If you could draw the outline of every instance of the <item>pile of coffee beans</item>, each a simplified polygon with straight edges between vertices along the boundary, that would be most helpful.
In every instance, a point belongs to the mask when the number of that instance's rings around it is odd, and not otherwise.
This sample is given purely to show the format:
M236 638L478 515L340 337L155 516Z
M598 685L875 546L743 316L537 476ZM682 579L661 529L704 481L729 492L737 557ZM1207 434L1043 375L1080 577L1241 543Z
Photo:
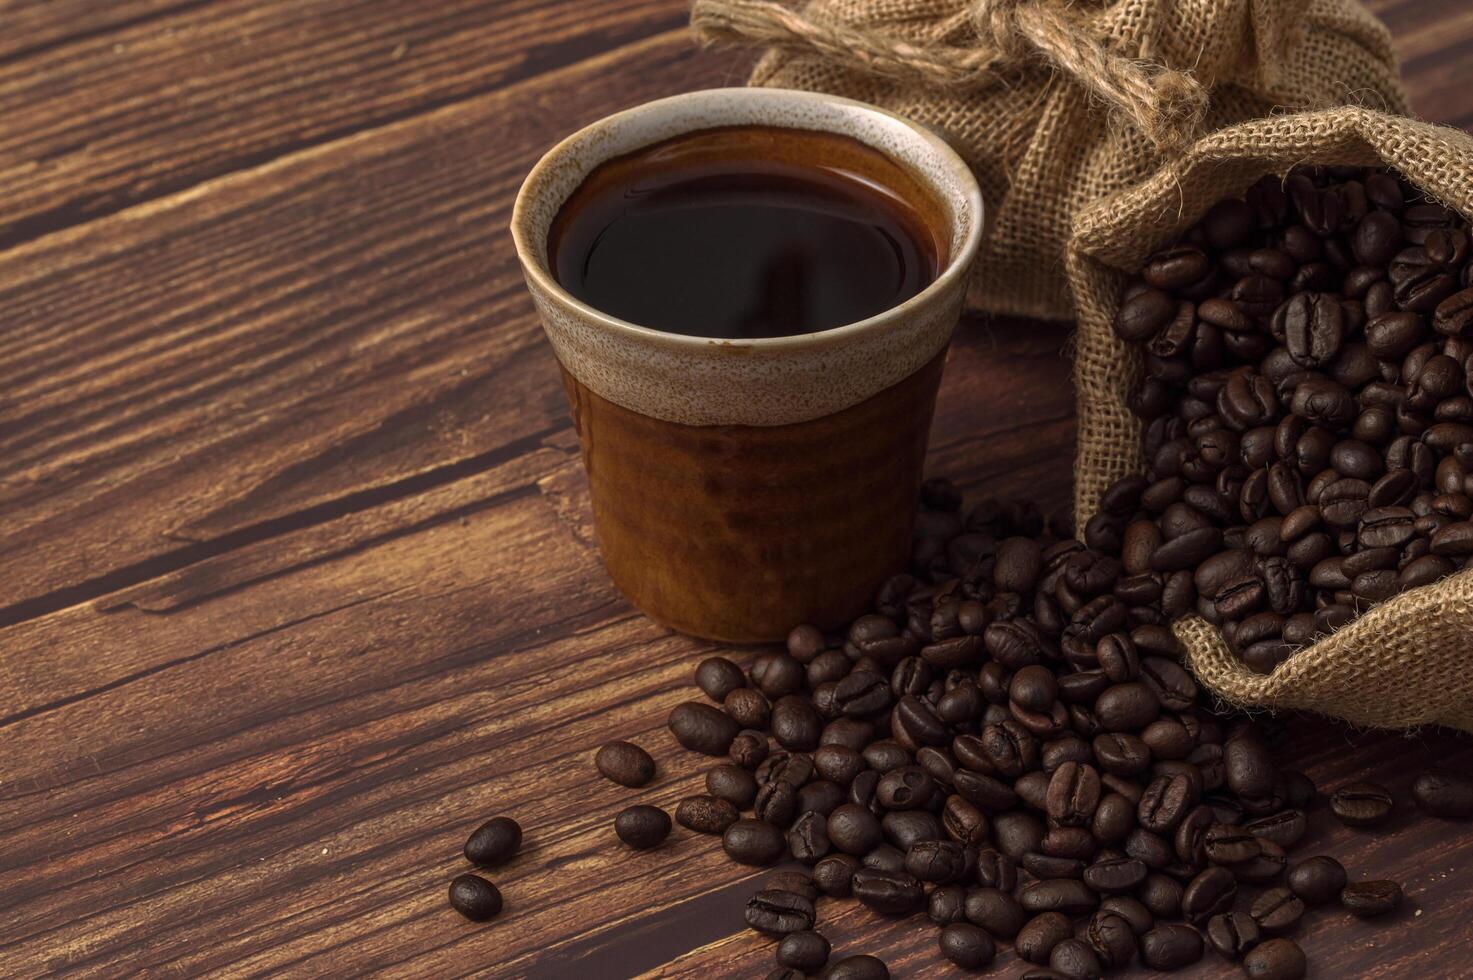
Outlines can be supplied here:
M1262 179L1242 197L1219 201L1180 242L1152 256L1126 292L1114 326L1120 337L1142 347L1145 371L1130 407L1145 423L1146 474L1113 487L1084 531L1087 544L1119 558L1128 576L1151 575L1168 619L1193 610L1220 627L1228 644L1252 670L1267 673L1297 648L1345 624L1370 605L1461 570L1473 557L1473 391L1468 384L1473 345L1473 265L1468 222L1387 172L1331 168Z
M1401 904L1401 887L1390 881L1354 881L1332 856L1289 858L1319 794L1306 775L1276 766L1270 749L1283 732L1274 720L1224 716L1204 706L1166 619L1162 572L1128 572L1117 549L1082 543L1026 505L988 501L966 513L953 487L934 480L924 490L911 569L882 585L870 612L836 636L800 625L782 650L760 654L747 670L719 656L697 666L695 682L705 698L677 705L668 728L683 747L721 759L706 773L706 793L680 801L676 820L699 833L718 835L732 861L758 867L796 860L809 870L769 875L746 907L747 925L778 940L776 979L889 975L873 956L828 963L829 947L820 932L822 899L853 898L884 917L925 916L935 925L940 953L961 968L983 969L1009 941L1037 978L1095 977L1137 960L1151 969L1176 970L1198 962L1209 946L1256 978L1303 977L1307 958L1291 937L1308 908L1333 903L1360 917L1389 913ZM1420 807L1451 818L1473 815L1473 779L1447 770L1429 770L1412 785ZM1329 811L1350 827L1375 827L1393 811L1393 796L1375 783L1353 783L1330 796ZM1119 506L1145 490L1141 480L1109 496Z

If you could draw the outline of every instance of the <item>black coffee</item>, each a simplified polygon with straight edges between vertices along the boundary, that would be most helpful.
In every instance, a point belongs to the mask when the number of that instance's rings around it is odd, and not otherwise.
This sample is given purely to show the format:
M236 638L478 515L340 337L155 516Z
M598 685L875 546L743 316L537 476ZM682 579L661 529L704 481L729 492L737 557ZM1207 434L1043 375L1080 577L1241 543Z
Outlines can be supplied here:
M927 201L913 177L883 155L850 138L834 134L769 127L723 127L677 137L598 166L559 211L549 234L549 262L559 283L582 302L634 324L672 333L730 339L773 337L820 331L868 318L913 297L936 277L943 249L909 200Z

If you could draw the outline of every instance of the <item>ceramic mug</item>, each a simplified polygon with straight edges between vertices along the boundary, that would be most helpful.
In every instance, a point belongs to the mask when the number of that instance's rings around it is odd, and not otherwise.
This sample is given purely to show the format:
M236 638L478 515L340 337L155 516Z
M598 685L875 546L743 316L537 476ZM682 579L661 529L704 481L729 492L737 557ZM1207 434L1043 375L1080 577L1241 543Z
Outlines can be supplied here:
M528 286L559 362L590 483L596 535L606 568L617 586L643 613L681 632L730 643L777 640L801 622L833 629L863 611L879 584L906 564L933 407L950 337L957 323L983 226L981 193L966 163L933 132L873 106L824 94L757 88L698 91L645 104L601 120L562 141L536 164L517 195L511 227ZM872 175L902 193L944 247L938 277L914 297L873 317L824 331L772 338L727 340L660 332L607 315L573 297L557 283L548 265L548 233L561 206L595 167L614 157L690 132L742 124L842 133L880 152L863 156L891 173Z

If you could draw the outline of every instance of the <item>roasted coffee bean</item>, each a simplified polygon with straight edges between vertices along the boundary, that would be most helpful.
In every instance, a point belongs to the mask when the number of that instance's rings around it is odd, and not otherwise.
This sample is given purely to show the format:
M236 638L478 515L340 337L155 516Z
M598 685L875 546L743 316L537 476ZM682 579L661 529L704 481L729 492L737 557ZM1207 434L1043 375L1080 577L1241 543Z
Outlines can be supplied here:
M867 808L859 804L847 803L837 808L828 816L826 828L828 836L833 846L844 853L862 857L883 841L883 832L879 819Z
M927 917L935 924L941 926L964 920L964 904L967 888L960 884L943 884L931 889L927 899Z
M1386 914L1396 909L1400 904L1402 897L1402 889L1396 882L1385 880L1371 880L1352 883L1343 889L1340 896L1341 905L1358 917L1367 918Z
M927 811L909 810L887 812L881 819L882 831L888 840L903 851L922 841L938 840L944 836L944 830L935 815Z
M964 844L980 844L986 840L989 832L990 826L986 813L977 806L960 796L954 795L947 798L942 811L941 823L947 835L952 839Z
M1017 888L1017 865L1010 857L991 847L978 850L974 863L974 873L977 884L984 887L996 888L1010 893Z
M771 725L772 704L764 694L754 688L741 687L728 692L723 701L723 711L738 724L748 729L765 730Z
M1069 916L1082 915L1098 907L1098 897L1083 881L1071 879L1054 879L1035 882L1025 887L1018 896L1018 901L1025 912L1035 915L1047 911L1056 911Z
M1160 970L1177 970L1201 960L1203 949L1202 937L1197 931L1189 926L1178 924L1162 924L1151 929L1140 938L1139 951L1142 963L1149 968Z
M850 896L852 889L852 875L861 866L858 859L849 854L831 854L815 864L812 873L812 878L820 892L828 896L841 898Z
M820 970L827 963L831 949L829 942L819 933L809 930L788 933L780 942L776 951L776 959L780 965L811 973Z
M747 730L739 733L732 743L728 754L734 764L749 771L757 769L768 758L769 750L767 735L759 731Z
M797 791L792 784L779 780L769 780L759 788L753 804L753 812L755 817L779 827L786 827L791 824L797 813Z
M995 815L992 822L993 837L999 850L1015 861L1020 860L1024 854L1038 849L1046 832L1042 822L1030 814L1016 811Z
M1159 775L1149 783L1143 793L1137 809L1137 819L1142 827L1152 832L1164 834L1173 832L1186 814L1195 804L1199 791L1185 774Z
M1447 768L1433 767L1423 771L1414 780L1411 786L1411 794L1418 807L1428 814L1444 819L1463 820L1473 818L1473 776Z
M1312 906L1323 905L1335 900L1346 886L1348 876L1343 866L1331 856L1316 856L1297 863L1290 868L1286 879L1287 887L1307 905Z
M723 835L723 849L732 860L740 864L758 866L770 865L781 859L787 853L787 841L782 831L771 824L760 820L743 818L730 825Z
M1098 696L1094 709L1095 716L1104 730L1111 733L1137 732L1156 719L1160 712L1160 703L1145 683L1129 682L1111 686Z
M967 921L984 929L991 935L999 939L1011 939L1015 937L1027 919L1024 907L1017 898L1007 892L991 887L978 887L968 891L964 904L964 914Z
M825 817L848 799L843 787L826 779L821 779L805 784L798 792L796 809L798 813L815 812Z
M1266 941L1255 947L1244 956L1242 965L1245 975L1252 980L1302 980L1307 970L1307 960L1301 948L1290 939L1274 938Z
M1136 807L1130 799L1119 793L1112 792L1104 795L1096 809L1090 825L1090 832L1103 844L1115 844L1124 841L1134 827Z
M1064 940L1055 946L1050 955L1049 964L1054 971L1071 980L1098 980L1103 974L1103 967L1097 954L1089 944L1081 939L1070 938Z
M826 980L890 980L890 973L883 961L867 954L859 954L843 958L832 963L824 976Z
M1262 934L1257 922L1247 912L1229 911L1214 915L1207 921L1206 932L1208 942L1223 956L1234 960L1239 959L1261 941Z
M1014 939L1014 947L1018 955L1026 961L1037 964L1047 963L1053 948L1073 935L1073 927L1068 917L1056 911L1046 911L1031 918L1018 930Z
M688 829L705 834L720 835L741 817L736 806L729 801L708 795L686 797L679 801L675 809L675 821Z
M617 815L614 824L616 835L628 846L640 850L653 848L664 842L671 830L671 818L665 811L657 807L643 804L627 807Z
M744 918L748 926L754 930L773 935L783 935L811 930L816 918L813 902L804 896L791 892L773 889L764 889L753 896L745 905Z
M1273 887L1262 892L1253 902L1249 913L1258 924L1262 932L1271 935L1283 933L1295 927L1304 914L1305 908L1304 902L1287 887Z
M1243 825L1243 829L1262 839L1272 841L1282 848L1290 848L1302 838L1307 828L1307 819L1301 810L1289 809L1267 816L1254 819Z
M1184 887L1182 883L1163 874L1154 873L1148 875L1138 892L1138 896L1144 905L1156 916L1162 918L1174 918L1180 916Z
M1181 899L1183 917L1190 923L1201 926L1211 917L1230 911L1237 894L1237 881L1232 872L1222 867L1210 867L1196 875L1186 886Z
M499 816L486 821L471 834L464 845L463 852L467 860L480 867L487 868L498 866L507 862L516 855L522 840L522 829L516 821L508 817Z
M733 740L740 730L739 724L722 711L700 702L685 702L675 707L669 717L668 726L680 744L689 750L715 756L726 755Z
M876 799L883 808L894 810L926 807L937 794L937 788L934 781L926 771L917 766L901 766L884 774L877 785Z
M804 864L813 865L828 854L831 846L826 830L826 819L823 814L813 811L807 811L800 816L788 832L787 837L789 851L794 859Z
M855 872L852 879L852 892L859 901L873 910L886 915L906 915L922 907L925 901L925 895L921 882L907 872L899 872L863 867Z
M449 887L449 905L468 920L480 922L494 918L504 908L501 894L494 884L475 874L467 873L455 876Z
M705 659L698 666L695 673L695 683L714 702L721 703L731 691L746 686L747 680L740 667L728 659L718 656Z
M705 778L706 790L711 796L729 801L739 809L750 807L758 792L758 784L755 776L745 769L734 765L722 765L709 770Z
M938 936L938 943L942 954L953 963L965 969L973 970L988 966L995 957L996 951L994 941L984 929L967 922L953 922L943 927Z
M967 858L962 845L950 840L917 841L906 850L905 865L906 871L923 882L944 883L959 880L967 868Z
M612 781L628 787L638 788L648 784L654 777L656 770L654 759L641 747L626 741L615 741L602 746L595 755L595 765L601 774Z
M1131 857L1112 857L1098 860L1085 869L1082 876L1084 883L1097 892L1105 894L1126 892L1132 890L1143 882L1149 871L1144 862Z
M1118 969L1127 965L1134 955L1137 947L1137 940L1133 926L1124 916L1112 911L1102 909L1090 917L1084 937L1096 954L1105 969Z
M1389 792L1374 783L1360 782L1351 784L1336 791L1330 798L1331 811L1337 819L1348 826L1366 828L1378 826L1388 819L1394 807L1394 801Z
M1061 826L1083 826L1090 822L1101 795L1101 784L1097 771L1090 765L1070 761L1062 764L1055 770L1049 783L1046 798L1046 811L1050 820Z

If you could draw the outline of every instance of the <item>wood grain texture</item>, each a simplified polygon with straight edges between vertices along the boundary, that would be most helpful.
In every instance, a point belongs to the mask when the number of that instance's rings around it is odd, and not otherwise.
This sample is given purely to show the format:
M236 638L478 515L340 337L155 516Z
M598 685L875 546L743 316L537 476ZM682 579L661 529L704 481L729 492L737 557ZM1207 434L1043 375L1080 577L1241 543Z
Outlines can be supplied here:
M676 748L662 725L708 645L672 634L635 615L607 582L593 546L586 486L553 361L527 302L504 229L516 184L543 148L585 121L648 98L741 79L744 58L693 51L680 24L684 0L236 3L218 0L10 0L0 17L0 265L0 881L0 976L283 975L762 977L772 966L770 944L741 928L737 911L760 876L727 863L714 842L679 831L665 848L634 855L613 842L611 815L635 799L667 805L697 787L702 760ZM1006 321L963 325L938 403L928 466L978 493L1034 495L1047 508L1065 504L1073 428L1064 330ZM1473 936L1473 837L1465 827L1401 815L1375 834L1338 828L1319 808L1306 851L1332 850L1356 873L1402 879L1411 901L1397 917L1367 926L1321 910L1300 933L1319 978L1469 975L1460 950ZM1465 70L1473 51L1473 10L1437 0L1375 0L1395 34L1417 111L1457 125L1473 122ZM1473 740L1441 735L1366 735L1306 720L1284 758L1330 789L1354 777L1380 779L1397 790L1430 758L1473 768ZM498 811L527 827L525 853L496 875L508 912L489 927L466 924L443 901L467 831ZM823 928L841 951L883 954L900 977L940 973L932 929L883 922L851 904L823 903ZM634 738L656 754L662 777L638 794L595 778L591 753L610 737ZM1198 975L1238 975L1210 956Z

